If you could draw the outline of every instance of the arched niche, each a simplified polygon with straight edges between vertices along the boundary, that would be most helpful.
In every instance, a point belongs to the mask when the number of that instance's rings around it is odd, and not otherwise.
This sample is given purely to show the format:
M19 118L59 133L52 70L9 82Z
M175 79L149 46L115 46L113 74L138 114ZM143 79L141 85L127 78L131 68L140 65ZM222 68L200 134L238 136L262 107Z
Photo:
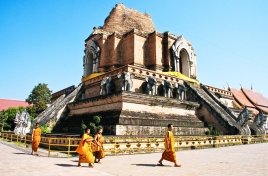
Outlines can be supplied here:
M90 75L93 71L93 54L92 52L88 52L86 56L85 56L84 71L84 76L86 77Z
M179 60L180 64L179 72L189 77L190 77L190 67L189 62L190 64L189 59L189 55L186 49L182 48L180 51L180 56Z
M89 45L86 47L84 59L83 63L84 69L84 73L83 77L86 77L93 73L94 73L98 72L100 56L100 48L97 43L96 41L91 40Z
M195 55L193 49L191 45L187 40L182 37L184 36L181 36L173 43L172 48L173 59L172 61L173 71L176 71L181 73L189 77L196 74L195 71L196 70L191 69L192 67L192 65L195 61L194 57Z

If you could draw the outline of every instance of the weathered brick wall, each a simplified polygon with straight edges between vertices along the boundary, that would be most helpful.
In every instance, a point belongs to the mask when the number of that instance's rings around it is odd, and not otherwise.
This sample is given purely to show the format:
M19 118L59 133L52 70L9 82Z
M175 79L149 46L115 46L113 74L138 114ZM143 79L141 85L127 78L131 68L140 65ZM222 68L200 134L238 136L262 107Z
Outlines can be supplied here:
M152 135L165 135L167 129L166 125L162 126L146 126L130 125L132 126L126 125L116 125L116 135L140 135L145 136ZM173 131L174 135L205 135L205 134L208 130L207 128L183 127L174 127ZM113 130L114 132L114 129Z
M114 37L114 54L115 66L116 64L118 68L119 67L122 65L122 46L120 45L120 41L122 40L118 39L120 38Z
M146 39L145 37L142 37L135 34L134 37L134 64L143 65L144 65L144 50L145 50L144 46Z
M153 69L152 66L153 65L155 64L155 36L151 34L151 35L148 36L146 42L145 41L144 52L144 63L146 67L146 68L151 69Z
M116 64L116 58L115 43L114 35L110 36L109 36L105 42L106 44L106 51L103 51L107 53L106 55L107 57L105 59L105 64L106 62L105 66L108 67L109 67Z
M143 14L134 9L126 8L123 4L119 3L120 4L116 4L115 8L113 8L109 15L105 20L104 24L102 28L104 30L112 33L115 31L122 34L129 31L134 28L147 33L153 32L155 29L151 16L148 14Z
M94 86L93 88L93 86L85 90L85 97L90 98L95 97L100 95L100 86L98 85Z
M209 124L207 125L210 125L214 127L219 131L223 132L223 134L226 134L227 133L226 129L212 114L203 106L200 110L199 108L196 114L199 118L200 119L204 118L203 120Z
M199 119L195 116L195 108L188 109L187 102L174 101L163 97L159 97L127 92L124 92L119 94L94 98L89 100L85 100L81 102L72 103L67 106L70 110L69 117L63 126L67 126L68 133L79 129L82 119L85 123L89 123L92 119L94 115L98 115L102 116L101 125L104 125L104 134L123 135L159 135L159 129L164 128L166 129L167 123L173 123L176 128L176 134L181 135L197 135L204 134L207 129ZM149 128L149 131L144 130Z
M162 44L163 38L158 36L155 33L155 46L154 51L155 49L154 53L155 51L155 64L158 65L162 65L160 66L164 65L164 60L167 58L164 58L163 53L163 49L162 51L163 46L163 42ZM164 70L159 70L162 71Z
M134 63L134 33L130 33L126 35L122 40L121 46L122 48L122 57L123 65L132 64Z
M99 72L105 72L110 71L122 66L129 64L134 64L149 69L160 72L165 71L172 71L174 66L172 52L171 48L174 43L179 37L168 32L160 33L156 31L150 15L140 13L136 10L127 8L122 4L117 4L115 8L110 13L102 27L98 28L95 27L90 36L86 40L87 45L91 39L98 42L101 49ZM191 48L188 52L190 51L189 55L193 56L192 59L193 63L191 66L191 73L188 73L189 68L188 61L184 65L183 72L188 76L196 77L196 56L193 50L192 44L187 40L185 40L187 47Z

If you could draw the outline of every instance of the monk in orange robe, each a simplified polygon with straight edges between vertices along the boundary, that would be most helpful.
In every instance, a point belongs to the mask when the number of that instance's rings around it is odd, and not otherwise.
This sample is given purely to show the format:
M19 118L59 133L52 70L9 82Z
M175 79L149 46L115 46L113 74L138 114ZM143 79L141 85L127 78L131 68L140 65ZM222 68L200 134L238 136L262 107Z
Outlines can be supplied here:
M96 142L95 151L95 163L100 163L100 159L104 158L105 156L103 145L103 139L102 132L103 132L102 128L100 128L94 138Z
M36 123L36 125L32 132L32 141L31 139L32 143L32 150L31 154L33 155L33 152L36 152L37 157L38 156L37 149L38 151L38 147L40 143L41 137L41 129L39 127L39 123Z
M168 124L168 132L166 132L165 141L165 150L162 155L161 159L159 160L157 165L162 166L164 166L162 162L164 160L171 161L169 162L174 162L174 166L177 167L181 167L181 165L177 163L176 156L176 154L174 144L174 136L172 130L173 130L173 126L172 124Z
M92 149L91 144L92 146L92 141L94 141L93 137L90 136L90 129L86 128L85 130L85 134L83 135L78 147L77 146L76 152L79 153L79 158L78 167L81 167L81 163L89 163L89 167L92 167L93 169L94 163L94 158L92 153Z

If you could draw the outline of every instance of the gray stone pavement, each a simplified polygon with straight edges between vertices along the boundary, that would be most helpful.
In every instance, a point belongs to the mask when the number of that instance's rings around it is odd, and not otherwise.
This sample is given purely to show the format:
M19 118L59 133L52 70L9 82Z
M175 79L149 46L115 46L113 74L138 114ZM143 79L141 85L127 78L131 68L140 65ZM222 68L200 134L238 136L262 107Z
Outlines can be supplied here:
M268 143L245 145L206 149L181 151L177 152L177 158L182 167L179 168L173 167L173 163L164 161L165 166L155 166L161 155L161 153L131 155L109 156L103 159L101 164L95 164L94 168L88 168L86 163L82 163L82 167L78 168L77 165L78 158L76 157L69 158L47 157L47 153L41 153L41 156L34 156L30 155L30 151L24 148L11 146L5 142L0 141L0 176L6 176L19 175L21 176L25 175L29 176L33 175L38 176L46 175L57 176L65 176L84 175L82 174L103 176L114 175L126 176L157 175L168 175L199 176L222 175L226 176L247 175L261 176L268 175Z

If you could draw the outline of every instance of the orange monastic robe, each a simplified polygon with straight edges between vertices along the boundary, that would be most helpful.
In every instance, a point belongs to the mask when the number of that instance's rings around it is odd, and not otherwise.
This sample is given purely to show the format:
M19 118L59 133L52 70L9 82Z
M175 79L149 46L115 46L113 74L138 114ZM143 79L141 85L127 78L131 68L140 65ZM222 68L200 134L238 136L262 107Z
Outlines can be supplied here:
M96 140L99 144L100 145L95 147L97 148L95 151L95 156L97 159L101 159L105 157L105 155L103 145L103 136L100 134L96 134Z
M166 161L176 162L176 155L174 145L174 136L172 132L171 131L167 131L169 132L166 132L165 141L165 150L162 155L163 159L168 160Z
M37 128L33 130L33 135L32 148L34 152L36 152L40 143L41 137L41 129L39 128Z
M78 148L77 146L76 152L79 153L79 162L82 163L94 163L94 158L92 152L91 146L91 142L86 142L86 139L93 139L92 137L86 134L84 134L80 142Z

